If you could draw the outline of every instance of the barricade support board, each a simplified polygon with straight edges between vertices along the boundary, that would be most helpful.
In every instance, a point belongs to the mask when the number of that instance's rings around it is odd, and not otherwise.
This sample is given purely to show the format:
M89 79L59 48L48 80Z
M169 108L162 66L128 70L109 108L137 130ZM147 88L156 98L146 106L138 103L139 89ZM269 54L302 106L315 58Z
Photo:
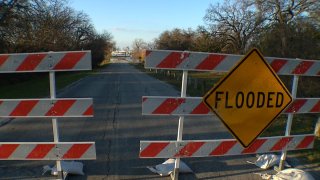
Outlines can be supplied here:
M200 116L207 115L212 116L213 114L209 109L203 102L201 97L188 97L184 98L178 97L156 96L142 96L142 115L163 115L186 116L193 116L202 115ZM320 98L295 98L293 102L282 112L285 114L293 113L294 114L317 113L320 113Z
M39 72L44 72L67 71L75 71L90 70L92 69L91 58L91 51L66 51L64 52L50 52L28 53L6 54L0 54L0 73L6 73Z
M51 142L0 142L0 160L92 160L96 159L95 142L61 142L57 143Z
M52 117L50 118L57 117L93 117L93 102L92 98L59 98L57 99L0 99L0 117L20 118L25 117Z
M274 152L278 152L284 150L296 150L309 149L313 148L315 137L313 134L307 134L303 135L281 136L268 137L264 137L256 139L248 148L244 148L237 140L233 139L205 140L194 140L172 141L140 141L140 158L177 158L198 157L219 156L252 154Z
M205 71L224 72L228 72L234 65L238 63L243 56L239 55L216 53L206 53L202 52L182 51L159 50L146 50L145 68L154 69L182 70L195 71ZM271 66L276 73L280 75L288 75L311 76L320 76L320 61L314 60L305 60L289 58L265 57L266 60Z

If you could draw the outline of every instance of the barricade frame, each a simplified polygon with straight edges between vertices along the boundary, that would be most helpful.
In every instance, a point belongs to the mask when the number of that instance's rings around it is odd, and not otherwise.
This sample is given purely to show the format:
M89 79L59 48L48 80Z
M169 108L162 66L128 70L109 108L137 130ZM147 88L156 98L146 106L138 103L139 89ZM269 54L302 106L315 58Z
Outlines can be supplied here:
M0 54L0 73L23 73L44 72L48 72L49 76L50 90L50 101L52 101L52 106L54 107L56 101L60 101L56 97L56 89L55 72L66 71L75 71L92 70L91 57L91 51L64 51L60 52L48 52L26 53ZM67 117L63 115L55 116L54 112L49 116L39 116L42 117L52 118L52 127L54 139L54 142L0 142L0 149L10 146L5 152L6 158L0 158L0 160L10 160L11 155L14 156L16 148L20 145L25 146L30 148L35 147L31 153L40 150L42 153L47 151L55 154L48 159L40 158L31 160L56 160L56 164L58 173L58 179L64 179L61 164L61 160L69 160L82 159L87 160L96 159L95 142L60 142L59 140L58 117ZM74 158L65 158L59 155L61 149L72 146L68 152L74 150L74 148L79 148L79 145L86 147L78 150L84 154L88 153L88 155L83 158L81 156ZM92 98L68 98L70 99L89 102L90 107L86 110L87 114L72 116L70 117L93 117ZM21 118L30 117L27 112L19 116L9 115L0 117L8 117ZM38 101L48 101L48 99L36 99ZM12 158L16 160L27 160L23 158ZM14 101L14 99L9 100L1 100L4 101ZM29 99L24 101L26 101L35 100L35 99Z
M173 99L177 98L185 99L187 86L188 71L199 71L228 72L242 57L242 55L236 55L217 53L209 53L199 52L183 51L161 50L146 50L145 69L152 69L179 70L183 71L181 86L181 97L168 97ZM293 76L291 92L293 98L298 101L304 99L307 101L314 98L296 98L299 78L301 76L320 76L320 62L313 60L306 60L287 58L265 57L266 60L277 74L282 75L289 75ZM299 113L311 113L309 112L296 112L294 101L284 112L288 114L284 138L290 136L293 115ZM144 106L142 110L142 115L170 115L179 116L179 120L176 144L182 141L184 116L188 116L191 114L174 114L166 113L160 114L144 113ZM178 179L180 158L179 156L175 156L176 159L172 179ZM279 170L283 170L283 165L286 158L287 151L285 146L282 150L281 158L279 166ZM149 96L142 97L142 102L144 103ZM317 103L315 106L317 111L312 113L318 113L319 107ZM140 145L144 143L147 141L140 141ZM165 148L164 144L162 144L161 148ZM250 145L248 149L252 148ZM200 113L199 115L205 115ZM302 105L298 103L299 106Z

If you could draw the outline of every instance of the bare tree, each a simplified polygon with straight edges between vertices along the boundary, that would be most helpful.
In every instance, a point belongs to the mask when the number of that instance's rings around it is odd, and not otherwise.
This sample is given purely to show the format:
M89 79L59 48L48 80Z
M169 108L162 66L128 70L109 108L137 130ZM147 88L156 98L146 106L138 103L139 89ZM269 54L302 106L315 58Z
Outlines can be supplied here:
M281 49L281 55L285 57L288 53L288 46L287 42L290 23L294 22L298 17L306 16L308 12L315 12L319 10L320 6L320 1L316 0L252 0L251 2L255 5L260 14L268 21L266 28L272 26L276 29L280 35L282 48Z
M0 2L0 22L4 20L7 15L15 6L19 6L18 0L4 0Z
M67 0L15 0L10 4L9 1L0 2L1 8L5 5L11 8L10 13L7 13L5 18L0 22L0 52L4 52L8 53L15 52L25 52L48 51L77 50L88 49L92 50L93 62L94 67L105 58L105 51L108 54L114 45L111 34L107 32L101 33L97 33L87 14L76 11L67 5ZM14 6L11 4L17 2Z
M219 36L220 38L225 40L223 51L231 53L239 53L241 54L245 52L250 44L250 40L257 34L259 33L262 27L264 20L260 14L255 11L251 4L249 4L244 1L233 1L225 0L223 4L211 5L207 10L206 14L204 18L205 22L209 25L213 35Z
M195 51L208 52L221 52L221 51L223 47L223 42L221 41L222 39L217 36L213 34L207 29L203 26L199 26L195 32L195 35L193 43L193 49L191 49Z
M180 50L192 50L193 48L194 42L195 32L190 29L186 30L175 28L174 30L168 31L163 32L155 41L156 48L161 49Z
M143 60L144 56L143 58L143 52L142 54L143 49L146 49L147 47L147 43L142 39L135 39L132 44L132 56L134 59Z

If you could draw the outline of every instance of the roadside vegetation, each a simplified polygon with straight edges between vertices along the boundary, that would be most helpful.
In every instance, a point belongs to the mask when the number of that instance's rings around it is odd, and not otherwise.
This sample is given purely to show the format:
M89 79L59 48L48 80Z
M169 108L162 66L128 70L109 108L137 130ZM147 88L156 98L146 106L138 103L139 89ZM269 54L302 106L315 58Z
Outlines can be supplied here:
M45 72L41 72L43 73L39 73L33 74L35 73L10 74L6 74L13 77L9 77L5 82L4 79L0 85L0 99L4 99L37 98L50 97L49 73ZM56 89L57 93L64 88L81 79L87 76L94 74L103 68L107 67L109 64L106 59L103 64L98 66L94 70L88 71L83 71L61 72L56 72ZM20 80L23 79L23 82Z
M26 99L33 98L37 98L50 97L49 73L39 73L36 75L26 74L24 77L27 79L22 82L14 83L9 83L5 85L1 85L0 92L0 98L3 99L13 99L28 98ZM58 93L60 90L82 78L91 74L93 72L84 71L80 71L82 72L60 72L56 73L56 87Z
M204 14L204 25L200 25L195 29L182 29L178 28L164 31L153 42L145 42L141 39L137 39L134 43L132 47L134 51L134 58L143 60L143 56L142 49L151 49L174 50L189 51L210 52L234 54L244 54L253 47L258 48L264 56L273 57L298 58L305 59L320 59L320 1L310 0L284 0L280 1L276 0L248 0L244 1L236 0L226 0L219 4L211 4Z
M70 7L67 0L57 1L59 0L6 0L0 2L0 54L15 53L43 52L54 51L68 51L91 50L92 58L92 64L94 69L104 62L104 60L110 58L112 49L115 45L112 35L106 31L99 33L95 30L94 26L88 15L83 12L77 11ZM5 87L15 86L19 87L19 83L26 84L30 79L39 80L48 76L40 73L24 74L0 74L0 81L1 89L6 89ZM83 73L78 73L67 75L67 72L65 77L70 78ZM27 93L36 93L34 92L24 92Z
M87 14L83 12L74 10L73 8L69 6L67 0L6 0L4 1L0 1L0 53L21 53L36 52L63 51L92 50L92 61L93 67L97 67L105 58L107 56L111 56L112 49L115 45L112 35L106 31L99 33L95 30L94 26Z
M103 65L108 65L107 61L111 56L111 52L115 45L112 35L108 31L97 32L88 15L83 12L77 11L68 5L68 0L6 0L0 2L0 54L19 53L44 52L53 51L68 51L91 50L92 59L93 72L98 70ZM32 98L49 97L50 93L49 84L49 77L48 73L0 73L0 98L6 98L10 99L19 98ZM92 71L79 71L75 72L56 72L56 88L59 90L84 77L90 75Z

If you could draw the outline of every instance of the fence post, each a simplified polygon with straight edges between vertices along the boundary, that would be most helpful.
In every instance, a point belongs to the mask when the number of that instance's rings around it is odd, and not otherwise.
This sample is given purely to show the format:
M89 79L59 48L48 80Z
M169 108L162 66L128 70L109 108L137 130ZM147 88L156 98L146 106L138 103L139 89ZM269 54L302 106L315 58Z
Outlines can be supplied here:
M187 84L188 76L188 71L183 70L182 80L181 93L181 97L186 97ZM180 141L182 141L183 129L184 120L184 116L180 116L179 119L178 130L177 139L178 143ZM179 170L180 162L180 158L176 158L175 163L172 179L177 180L179 176Z
M291 92L292 98L296 98L297 88L298 86L299 76L295 75L294 74L293 81ZM286 127L285 136L289 136L291 132L291 129L293 117L293 113L289 113L288 115ZM282 152L280 161L279 166L279 171L283 170L284 166L284 164L286 157L287 154L286 147Z

